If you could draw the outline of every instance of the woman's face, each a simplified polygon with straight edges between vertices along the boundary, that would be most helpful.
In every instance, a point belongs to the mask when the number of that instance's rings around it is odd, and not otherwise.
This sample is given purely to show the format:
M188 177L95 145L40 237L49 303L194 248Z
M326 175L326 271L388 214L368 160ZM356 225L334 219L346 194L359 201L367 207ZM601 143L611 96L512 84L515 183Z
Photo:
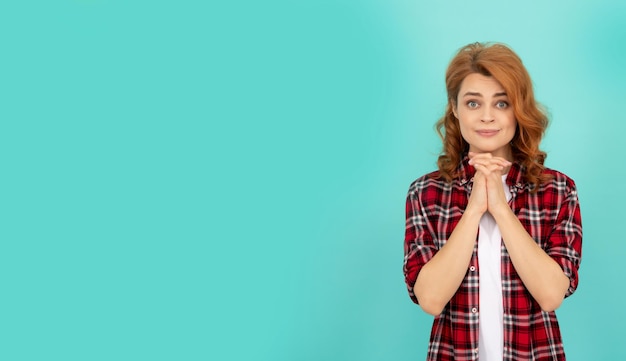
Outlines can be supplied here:
M457 99L456 105L453 109L454 114L459 121L462 136L469 145L469 151L480 153L490 153L494 156L502 157L508 160L512 161L510 142L515 134L517 125L513 110L505 91L498 81L493 78L476 73L472 73L463 80Z

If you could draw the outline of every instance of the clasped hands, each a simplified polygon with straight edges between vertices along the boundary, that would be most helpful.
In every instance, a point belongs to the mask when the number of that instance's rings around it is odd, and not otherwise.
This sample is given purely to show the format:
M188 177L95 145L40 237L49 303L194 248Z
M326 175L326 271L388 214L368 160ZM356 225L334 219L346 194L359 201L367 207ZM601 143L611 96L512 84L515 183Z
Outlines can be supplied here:
M469 164L475 168L475 172L472 189L466 210L472 209L482 214L488 211L494 216L499 212L506 210L510 210L504 190L501 177L509 170L512 163L504 158L492 156L490 153L479 153L469 152Z

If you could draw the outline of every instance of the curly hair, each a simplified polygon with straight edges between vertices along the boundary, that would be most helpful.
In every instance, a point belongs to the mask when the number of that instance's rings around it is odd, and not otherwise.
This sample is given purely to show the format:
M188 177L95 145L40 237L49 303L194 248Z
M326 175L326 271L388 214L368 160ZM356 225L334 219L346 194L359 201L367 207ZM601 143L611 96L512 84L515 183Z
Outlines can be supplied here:
M546 153L539 149L539 145L548 125L548 118L545 112L535 100L532 85L531 79L520 58L508 47L499 43L472 43L460 49L449 65L446 72L446 86L448 101L444 115L436 124L436 129L443 142L443 149L437 161L440 176L449 181L458 177L457 171L462 158L469 149L469 145L462 137L458 120L452 112L457 103L457 98L463 81L468 74L476 73L486 76L491 76L500 83L506 92L511 102L517 122L517 128L511 143L511 148L514 161L520 163L523 169L524 179L537 190L539 185L549 179L548 175L543 172Z

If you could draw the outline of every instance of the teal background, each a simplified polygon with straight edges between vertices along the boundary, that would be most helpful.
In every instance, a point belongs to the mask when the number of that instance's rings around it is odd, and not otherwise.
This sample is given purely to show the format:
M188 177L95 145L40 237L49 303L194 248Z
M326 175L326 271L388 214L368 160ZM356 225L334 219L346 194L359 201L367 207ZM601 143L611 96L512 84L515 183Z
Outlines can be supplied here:
M499 41L509 44L522 58L534 80L537 98L549 109L552 121L542 148L550 154L546 164L573 177L579 188L584 228L584 247L579 290L557 310L569 360L618 360L626 358L620 328L626 319L623 303L624 247L621 181L626 175L626 165L622 158L625 95L626 5L619 1L496 2L367 0L265 1L161 1L69 0L4 2L0 6L0 150L2 186L0 193L0 360L424 360L432 319L409 300L402 276L405 195L411 181L434 168L441 144L432 127L445 107L444 71L456 49L473 41Z

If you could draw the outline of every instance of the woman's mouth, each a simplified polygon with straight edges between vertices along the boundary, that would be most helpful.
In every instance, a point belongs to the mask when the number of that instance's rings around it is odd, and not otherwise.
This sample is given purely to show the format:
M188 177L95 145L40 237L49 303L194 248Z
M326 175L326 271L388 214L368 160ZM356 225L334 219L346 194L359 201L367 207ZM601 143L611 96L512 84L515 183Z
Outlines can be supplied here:
M499 131L500 130L490 129L487 129L483 130L477 130L476 132L481 136L486 137L490 137L496 135Z

